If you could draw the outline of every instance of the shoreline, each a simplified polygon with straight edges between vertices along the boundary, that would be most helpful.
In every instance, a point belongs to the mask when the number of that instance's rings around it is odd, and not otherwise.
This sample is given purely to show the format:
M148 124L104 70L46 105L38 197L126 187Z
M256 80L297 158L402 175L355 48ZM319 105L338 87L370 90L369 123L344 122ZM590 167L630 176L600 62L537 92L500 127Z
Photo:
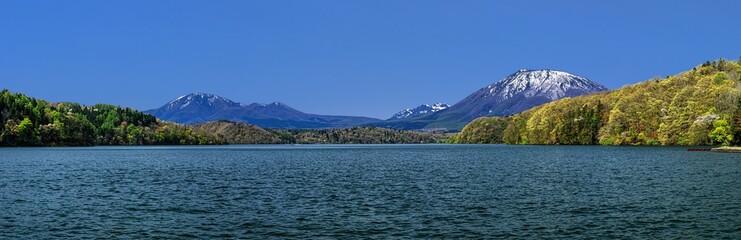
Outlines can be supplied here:
M716 148L712 148L711 151L714 152L732 153L741 153L741 147L718 147Z

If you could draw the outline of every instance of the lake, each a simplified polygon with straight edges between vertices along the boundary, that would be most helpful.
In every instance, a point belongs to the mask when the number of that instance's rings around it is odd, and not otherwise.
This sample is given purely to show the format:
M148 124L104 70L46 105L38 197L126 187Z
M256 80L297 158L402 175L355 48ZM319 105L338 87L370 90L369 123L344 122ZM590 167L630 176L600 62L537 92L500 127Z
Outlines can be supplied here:
M256 239L385 238L537 238L630 238L634 239L689 238L741 239L741 154L688 152L682 147L528 146L479 145L269 145L264 146L154 147L28 148L0 148L0 238L20 239L55 238L248 238Z

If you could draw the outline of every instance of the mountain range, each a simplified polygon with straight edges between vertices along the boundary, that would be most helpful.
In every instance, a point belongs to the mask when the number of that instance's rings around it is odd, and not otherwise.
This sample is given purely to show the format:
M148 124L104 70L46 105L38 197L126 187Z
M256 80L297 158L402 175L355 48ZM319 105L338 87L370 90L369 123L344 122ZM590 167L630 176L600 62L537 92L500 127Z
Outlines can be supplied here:
M155 116L163 120L187 124L194 124L217 120L223 120L250 123L265 128L306 129L342 128L382 121L379 119L364 117L319 115L315 114L308 114L294 109L285 104L278 102L267 104L254 103L250 104L239 103L217 95L204 93L193 93L176 98L159 108L145 111L144 112Z
M605 91L607 88L586 78L562 71L552 70L527 70L523 69L476 91L452 106L443 103L427 104L401 111L386 120L365 117L343 116L330 116L304 113L279 102L267 104L243 104L213 94L201 93L193 93L179 97L156 109L144 111L163 120L187 124L194 124L217 120L223 120L253 124L265 128L308 129L341 128L356 126L372 126L406 130L435 130L439 129L457 131L474 119L485 116L505 116L515 114L539 105L563 98Z

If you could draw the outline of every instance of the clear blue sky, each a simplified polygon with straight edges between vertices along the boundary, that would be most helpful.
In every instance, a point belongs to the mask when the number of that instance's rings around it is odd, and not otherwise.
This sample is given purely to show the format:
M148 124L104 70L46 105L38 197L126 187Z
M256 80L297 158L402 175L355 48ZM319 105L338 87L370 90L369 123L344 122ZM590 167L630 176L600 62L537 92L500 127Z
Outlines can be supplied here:
M159 107L171 99L190 92L214 93L243 103L280 101L307 113L357 115L385 118L402 109L426 103L441 102L454 103L476 90L500 79L521 68L546 68L563 70L584 76L612 88L686 70L705 61L722 57L737 60L741 54L741 1L420 1L245 1L37 1L0 1L0 87L52 101L73 101L87 104L108 103L144 110Z

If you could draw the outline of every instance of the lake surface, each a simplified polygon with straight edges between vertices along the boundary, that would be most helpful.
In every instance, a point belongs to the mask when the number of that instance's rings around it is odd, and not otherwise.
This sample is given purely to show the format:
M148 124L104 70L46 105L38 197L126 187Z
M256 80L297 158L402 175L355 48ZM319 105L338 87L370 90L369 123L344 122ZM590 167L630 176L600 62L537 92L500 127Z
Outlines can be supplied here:
M47 148L0 148L0 238L30 239L45 238L273 238L281 239L354 238L561 238L565 239L584 238L694 238L741 239L741 154L690 152L680 147L525 146L483 145L304 145L297 146L139 147Z

